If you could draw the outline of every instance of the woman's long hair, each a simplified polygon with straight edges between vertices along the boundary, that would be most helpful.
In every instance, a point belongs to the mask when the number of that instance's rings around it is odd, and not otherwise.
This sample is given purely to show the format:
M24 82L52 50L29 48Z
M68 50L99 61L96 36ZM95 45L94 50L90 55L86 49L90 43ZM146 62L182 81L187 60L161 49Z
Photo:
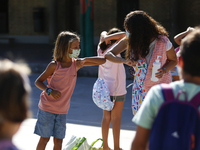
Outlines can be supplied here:
M131 11L125 18L124 25L125 29L129 32L129 36L127 45L126 58L128 59L132 59L136 61L138 60L140 56L143 58L144 58L148 55L149 51L149 46L152 41L153 38L158 38L159 34L160 35L168 36L168 33L162 25L161 25L143 11Z

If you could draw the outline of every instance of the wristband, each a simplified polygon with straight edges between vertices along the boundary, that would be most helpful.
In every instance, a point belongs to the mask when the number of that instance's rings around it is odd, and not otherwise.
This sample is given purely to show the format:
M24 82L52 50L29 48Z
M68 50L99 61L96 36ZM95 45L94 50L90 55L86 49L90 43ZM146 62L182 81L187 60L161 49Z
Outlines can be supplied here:
M51 88L47 87L45 91L49 96L50 94L53 90L52 88Z
M166 68L162 68L164 69L164 73L168 73L167 72Z

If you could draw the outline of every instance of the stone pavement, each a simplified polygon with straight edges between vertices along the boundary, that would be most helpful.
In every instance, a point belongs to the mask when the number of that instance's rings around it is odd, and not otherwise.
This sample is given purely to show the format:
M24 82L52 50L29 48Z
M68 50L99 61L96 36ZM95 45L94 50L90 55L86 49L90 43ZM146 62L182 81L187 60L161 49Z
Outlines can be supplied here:
M98 70L98 66L91 67L85 67L81 68L78 72L78 76L74 92L72 96L71 101L69 112L67 116L67 127L66 136L63 142L63 146L65 145L72 135L83 137L83 136L87 138L89 144L101 137L101 128L102 110L95 105L92 100L92 88L94 83L97 78ZM35 124L37 116L39 97L41 92L42 91L35 87L34 82L35 80L46 67L52 58L53 45L38 45L28 44L10 46L5 44L0 46L0 54L1 58L8 58L12 60L23 59L30 67L33 73L29 76L32 89L30 98L31 104L32 117L25 120L16 135L14 136L13 141L21 150L35 150L40 136L33 134ZM127 94L125 103L123 109L121 123L121 130L120 143L121 147L125 150L129 150L132 141L135 134L136 125L130 121L133 117L131 109L131 86L127 90ZM113 147L112 126L111 124L109 135L109 144L112 149ZM132 81L129 73L127 67L126 68L127 79L126 84L129 85ZM46 150L53 150L53 142L52 137L47 146Z

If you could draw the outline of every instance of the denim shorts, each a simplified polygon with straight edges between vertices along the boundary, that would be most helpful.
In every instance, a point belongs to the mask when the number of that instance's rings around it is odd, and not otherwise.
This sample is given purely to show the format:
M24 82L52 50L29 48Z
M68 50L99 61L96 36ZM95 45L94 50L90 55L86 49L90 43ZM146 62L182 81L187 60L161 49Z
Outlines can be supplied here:
M115 96L110 96L111 100L111 101L115 100L115 102L120 101L125 101L126 97L126 93L125 95Z
M48 138L52 136L59 139L64 139L66 130L66 115L68 114L56 114L44 111L40 109L38 111L37 118L38 118L35 126L35 130L34 133L42 137L44 137Z

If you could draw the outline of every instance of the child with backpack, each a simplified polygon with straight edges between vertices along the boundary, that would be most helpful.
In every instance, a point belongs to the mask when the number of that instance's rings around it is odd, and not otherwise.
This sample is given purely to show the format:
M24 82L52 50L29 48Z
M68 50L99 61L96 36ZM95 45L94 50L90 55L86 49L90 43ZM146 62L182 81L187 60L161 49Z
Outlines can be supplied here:
M187 35L182 41L180 48L180 55L178 65L178 67L181 81L176 81L169 84L165 84L157 85L151 88L146 97L143 104L137 114L133 117L133 122L137 124L137 128L135 137L133 140L131 150L143 150L148 148L150 150L190 150L199 150L200 148L200 84L200 58L199 60L200 52L200 27L196 27L194 31Z

